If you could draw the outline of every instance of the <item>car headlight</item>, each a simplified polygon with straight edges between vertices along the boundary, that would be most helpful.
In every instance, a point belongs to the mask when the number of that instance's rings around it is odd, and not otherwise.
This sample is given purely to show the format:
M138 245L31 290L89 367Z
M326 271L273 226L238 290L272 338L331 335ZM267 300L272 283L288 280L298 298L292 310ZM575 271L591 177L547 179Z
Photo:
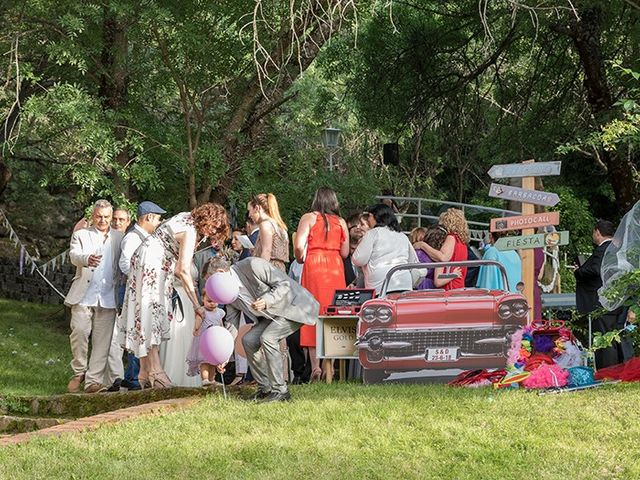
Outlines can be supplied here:
M499 306L498 311L498 316L503 320L508 318L512 315L512 311L510 305L506 304L503 304Z
M519 317L517 318L522 318L526 316L528 312L528 307L527 303L522 301L517 301L519 302L514 302L511 307L514 316Z
M377 308L375 307L365 307L362 311L362 317L364 321L370 323L374 321L375 321Z
M392 316L392 310L390 307L386 306L382 306L377 309L376 316L379 321L385 323L390 321Z
M384 305L380 306L371 305L373 306L368 306L362 309L361 314L364 321L368 323L377 322L385 323L390 321L392 317L392 309L388 306Z

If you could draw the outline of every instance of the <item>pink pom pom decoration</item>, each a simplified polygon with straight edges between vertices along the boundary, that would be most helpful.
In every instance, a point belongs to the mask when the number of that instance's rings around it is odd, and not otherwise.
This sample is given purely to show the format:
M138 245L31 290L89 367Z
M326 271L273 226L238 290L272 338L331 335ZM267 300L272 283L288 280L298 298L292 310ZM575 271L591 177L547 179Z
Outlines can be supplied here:
M566 386L568 382L569 372L554 364L542 364L541 366L531 373L531 375L522 382L523 386L530 389L537 388L546 388Z

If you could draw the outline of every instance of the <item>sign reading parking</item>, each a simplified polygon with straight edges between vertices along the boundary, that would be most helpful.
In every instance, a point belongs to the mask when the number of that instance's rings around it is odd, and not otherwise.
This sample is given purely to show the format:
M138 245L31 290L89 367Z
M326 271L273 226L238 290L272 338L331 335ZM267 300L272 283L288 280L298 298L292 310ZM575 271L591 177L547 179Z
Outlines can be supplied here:
M555 206L560 200L557 194L546 192L521 188L502 184L492 183L489 192L489 196L497 198L525 203L547 206Z
M559 212L542 212L544 213L491 219L490 232L500 232L512 230L517 230L527 228L534 228L559 224Z
M514 237L501 237L496 241L495 246L498 250L504 251L509 250L519 250L558 246L563 245L567 245L569 242L569 231L561 231L559 232L555 232Z
M541 162L499 165L492 166L488 172L489 176L493 179L524 177L549 176L554 175L559 175L561 168L561 161L553 161L551 162Z

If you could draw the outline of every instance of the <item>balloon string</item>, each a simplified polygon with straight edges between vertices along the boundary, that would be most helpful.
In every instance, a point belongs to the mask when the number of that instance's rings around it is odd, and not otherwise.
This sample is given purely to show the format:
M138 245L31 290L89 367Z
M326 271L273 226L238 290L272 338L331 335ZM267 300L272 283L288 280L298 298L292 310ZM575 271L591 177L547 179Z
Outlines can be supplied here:
M224 377L223 373L220 374L223 391L224 399L227 400L227 396L225 384Z

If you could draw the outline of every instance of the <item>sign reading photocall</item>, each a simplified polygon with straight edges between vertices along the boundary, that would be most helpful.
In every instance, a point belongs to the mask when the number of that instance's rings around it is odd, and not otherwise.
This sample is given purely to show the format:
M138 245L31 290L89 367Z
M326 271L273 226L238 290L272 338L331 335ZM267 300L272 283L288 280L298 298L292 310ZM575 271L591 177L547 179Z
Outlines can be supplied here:
M544 213L491 219L490 232L499 232L529 228L534 228L559 224L559 212L542 212Z
M569 231L561 231L559 232L554 232L524 236L502 237L496 241L495 246L498 250L504 251L509 250L514 250L529 249L567 245L569 242Z
M553 161L551 162L542 162L496 165L492 166L488 172L489 176L493 179L511 178L520 177L527 177L546 176L559 175L561 168L561 161Z
M496 198L546 206L555 206L560 200L557 194L534 190L529 190L518 187L500 184L492 183L490 187L489 196Z

